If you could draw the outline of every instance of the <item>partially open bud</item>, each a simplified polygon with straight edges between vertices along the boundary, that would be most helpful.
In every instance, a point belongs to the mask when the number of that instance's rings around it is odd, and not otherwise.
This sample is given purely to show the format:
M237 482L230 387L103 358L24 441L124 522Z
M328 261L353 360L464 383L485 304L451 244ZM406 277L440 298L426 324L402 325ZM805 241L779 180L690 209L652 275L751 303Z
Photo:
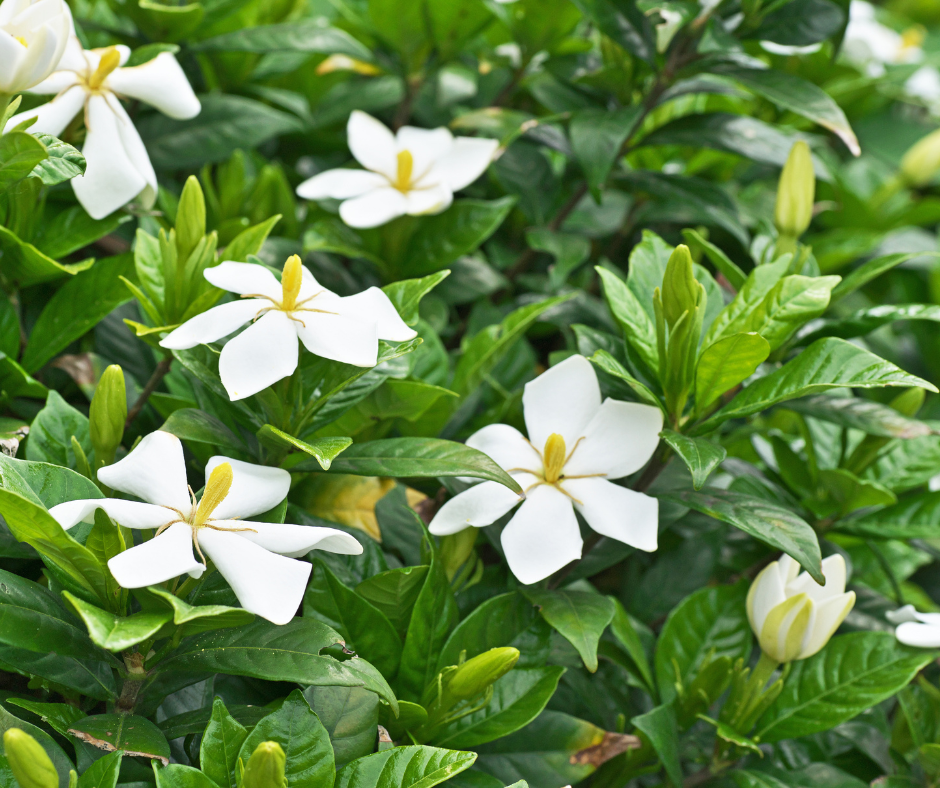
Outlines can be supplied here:
M452 675L447 686L447 692L456 699L466 699L474 697L484 691L513 668L519 659L520 653L518 649L510 647L503 647L489 650L463 663Z
M58 788L59 778L54 765L45 750L34 737L19 728L10 728L3 734L3 741L6 758L16 780L22 788Z
M285 772L286 758L284 751L277 742L270 741L259 744L252 754L245 767L242 788L286 788L287 784Z
M815 176L809 146L801 140L794 143L779 179L774 219L775 225L780 235L793 239L799 238L808 228L812 218L815 193Z
M910 186L921 187L929 183L940 169L940 130L936 130L916 142L903 156L900 167L900 174L904 182Z
M112 365L106 368L99 381L90 405L89 420L90 437L96 456L98 467L112 463L116 450L122 441L127 412L125 382L122 369L119 365Z

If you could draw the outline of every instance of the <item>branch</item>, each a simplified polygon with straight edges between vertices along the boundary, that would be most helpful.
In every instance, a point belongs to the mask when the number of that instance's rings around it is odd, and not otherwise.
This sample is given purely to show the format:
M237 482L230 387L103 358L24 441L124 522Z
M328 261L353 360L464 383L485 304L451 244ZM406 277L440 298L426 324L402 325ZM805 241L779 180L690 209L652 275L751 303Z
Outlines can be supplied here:
M159 362L143 390L129 412L125 424L125 430L127 430L142 410L151 395L156 389L170 370L173 360L172 356L167 356Z

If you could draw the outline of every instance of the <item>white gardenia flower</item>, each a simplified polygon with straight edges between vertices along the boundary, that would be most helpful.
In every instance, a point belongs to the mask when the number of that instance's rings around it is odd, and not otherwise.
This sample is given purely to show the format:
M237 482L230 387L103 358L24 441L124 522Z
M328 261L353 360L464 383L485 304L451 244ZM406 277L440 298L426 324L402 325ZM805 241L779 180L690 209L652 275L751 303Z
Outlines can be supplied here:
M38 120L28 131L59 136L79 113L84 112L86 135L82 151L87 163L86 173L71 180L76 197L92 218L101 219L138 197L146 209L154 204L157 192L157 178L144 145L118 97L141 100L175 119L193 118L200 112L201 105L175 57L166 51L140 66L123 67L132 52L125 46L115 46L103 49L83 50L77 38L72 35L55 72L28 92L38 94L56 94L51 101L39 107L14 116L7 125L7 131L30 117Z
M897 625L895 632L898 641L906 645L925 648L935 648L940 647L940 613L918 613L913 605L906 605L901 608L887 613L886 618L893 624Z
M312 567L308 562L293 560L315 548L341 554L360 554L363 547L351 536L337 529L287 524L262 523L244 519L272 509L287 496L291 475L285 470L251 464L219 456L211 458L206 467L206 488L198 503L188 485L181 441L170 433L158 431L147 435L125 459L97 471L99 480L111 488L136 496L145 502L111 499L77 500L56 505L49 512L66 529L93 517L95 509L102 509L116 522L131 529L158 529L156 536L111 558L107 566L123 588L139 588L157 584L185 574L197 579L206 571L205 557L210 558L246 609L278 625L291 621L302 599Z
M62 58L71 32L72 25L70 12L64 0L3 0L0 4L0 94L15 94L33 87L47 78Z
M933 66L923 65L904 82L904 90L907 95L921 101L935 115L940 114L940 70Z
M874 78L882 76L886 72L885 65L914 63L919 61L923 55L920 45L923 39L923 32L918 28L912 28L902 34L876 21L875 7L864 0L852 0L849 11L849 19L840 55L848 62L868 76Z
M454 192L471 184L487 169L499 145L495 139L454 137L446 127L430 130L404 126L395 134L379 121L364 112L356 110L351 113L347 127L348 145L353 155L365 169L334 169L323 172L301 183L297 189L298 196L310 200L331 198L343 200L339 210L340 216L347 225L358 228L376 227L402 215L420 215L440 213L451 204Z
M646 551L657 549L658 527L658 499L610 482L635 472L646 464L658 446L662 422L662 411L651 406L608 399L603 401L593 367L583 356L572 356L525 385L523 403L528 439L516 429L504 424L492 424L473 434L465 443L489 455L523 487L526 499L500 535L509 568L524 585L538 582L582 555L582 540L575 510L580 513L595 532ZM457 495L442 506L430 524L430 531L437 535L453 534L470 526L487 526L511 510L522 498L498 482L485 481Z
M841 555L835 554L823 560L822 567L827 585L821 586L806 572L799 573L800 565L787 554L764 568L751 585L746 602L748 619L763 652L769 657L780 663L803 659L812 656L822 649L851 610L855 602L855 592L845 593L846 571L845 561Z
M372 287L353 296L341 297L321 286L295 254L285 264L280 283L265 266L249 263L225 262L204 271L205 278L215 286L240 295L242 299L215 307L193 318L171 332L159 343L167 349L185 349L219 340L251 321L257 321L245 331L225 344L219 360L219 371L222 383L233 401L248 397L292 374L297 367L300 341L311 352L324 358L364 367L376 366L379 340L406 341L415 337L417 333L406 325L385 293L378 288Z

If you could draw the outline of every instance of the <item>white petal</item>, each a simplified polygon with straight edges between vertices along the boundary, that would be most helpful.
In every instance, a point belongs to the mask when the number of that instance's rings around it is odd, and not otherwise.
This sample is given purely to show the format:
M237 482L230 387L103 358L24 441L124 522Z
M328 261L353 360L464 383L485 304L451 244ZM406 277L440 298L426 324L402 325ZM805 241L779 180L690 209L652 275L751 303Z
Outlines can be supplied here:
M306 266L301 266L301 287L297 299L299 303L315 296L319 299L328 300L338 300L340 297L320 284ZM318 304L310 303L304 307L317 308L321 308Z
M525 386L523 398L524 416L529 438L533 445L541 451L550 435L557 432L564 438L568 452L572 450L601 405L600 389L592 365L583 356L575 355L551 368Z
M649 461L659 444L659 437L663 424L662 411L652 406L606 399L584 430L583 439L576 447L568 443L570 458L564 467L564 475L585 475L602 473L611 479L617 479L635 472L644 466Z
M301 557L314 549L348 555L358 555L362 553L362 545L352 536L338 529L290 524L266 523L255 522L248 520L225 520L212 523L220 527L236 529L243 528L252 530L236 531L237 535L271 552L294 558Z
M393 219L406 214L408 205L405 195L390 186L372 190L360 196L345 201L340 205L339 212L341 218L348 226L356 228L370 228L382 225Z
M99 480L109 487L134 495L149 503L165 506L187 513L191 510L191 501L188 490L183 447L178 437L162 430L148 434L125 458L114 464L101 468L97 474Z
M73 189L79 201L92 218L101 219L123 206L140 194L148 185L146 178L138 171L125 148L117 116L101 95L94 95L89 98L86 108L86 120L87 134L82 152L87 162L86 172L72 180Z
M142 65L128 68L120 68L111 73L106 81L106 86L120 95L140 100L156 108L167 116L176 119L186 119L194 117L200 113L201 105L176 58L170 52L164 52Z
M246 518L269 511L286 498L290 488L290 473L280 468L258 465L221 456L213 456L206 465L205 474L207 480L214 468L223 463L229 463L233 471L232 485L228 494L212 513L212 519L226 520L233 518Z
M139 193L138 200L144 208L149 209L155 204L158 186L156 175L143 142L132 121L118 98L112 94L106 94L108 105L115 114L118 120L118 132L129 160L146 183L146 187Z
M163 506L117 499L89 499L66 502L53 507L48 511L66 531L80 522L94 522L94 512L98 509L103 509L112 520L128 528L141 529L157 528L180 518L176 512Z
M903 644L916 647L931 648L935 648L940 647L940 627L917 623L907 622L898 626L895 632L897 639Z
M436 129L425 129L408 126L404 126L398 130L396 137L397 146L399 150L407 150L412 156L412 182L421 181L435 166L440 159L448 154L454 143L453 134L445 127L440 127ZM431 185L437 181L430 181Z
M187 573L193 577L199 577L204 571L204 566L194 556L192 540L192 529L189 525L181 523L172 526L159 536L123 552L108 561L108 567L121 587L126 588L139 588L160 583Z
M258 299L248 299L231 302L214 307L191 319L170 333L160 342L161 346L170 349L188 349L198 345L214 342L232 333L243 325L253 320L261 311L272 306L269 301Z
M359 110L355 110L351 113L347 126L347 138L348 146L354 157L367 169L381 174L393 181L397 178L397 157L398 147L395 137L387 127L375 118Z
M244 608L276 624L286 624L292 619L300 605L312 567L309 563L287 558L270 552L235 533L201 529L198 535L199 543L204 553L212 559L219 571L230 585Z
M917 612L912 604L908 604L894 611L889 611L885 614L885 618L891 623L895 625L910 622L915 622L919 621Z
M409 190L405 195L408 214L414 216L428 215L440 213L447 209L452 204L453 195L450 189L444 185L436 185L428 188L417 188Z
M820 603L827 599L842 595L845 589L846 575L846 567L844 559L841 554L835 553L822 561L822 570L826 580L825 586L820 586L806 571L800 574L786 585L786 596L792 596L805 592L815 603Z
M620 486L601 478L562 480L562 488L576 500L575 506L594 531L648 552L656 550L658 541L658 499Z
M553 487L541 485L527 493L526 499L501 534L501 542L510 569L520 582L527 585L540 581L575 560L581 557L582 541L571 500Z
M516 428L504 424L491 424L477 431L466 440L467 445L488 455L505 470L524 469L540 473L543 467L543 461L541 456Z
M384 176L368 170L340 169L333 169L318 174L300 184L296 190L298 196L310 200L317 200L326 198L341 199L346 199L358 196L377 188L387 187L389 183L388 179Z
M279 302L283 298L283 292L281 284L270 270L259 264L225 261L216 266L208 268L203 272L205 277L213 286L241 295L253 295L264 296Z
M437 161L427 177L427 181L445 184L454 192L461 190L479 178L491 163L499 145L497 140L477 138L458 137L446 155Z
M481 527L490 525L523 500L523 496L517 494L498 482L484 481L451 498L438 510L428 528L433 535L441 536L456 533L470 526Z
M86 95L84 90L79 87L73 87L51 101L36 108L13 116L5 127L6 131L11 130L25 120L36 116L37 120L28 130L33 133L43 133L59 136L80 111L84 105Z
M219 371L221 379L232 401L243 399L256 393L293 373L298 364L298 345L296 325L284 312L275 310L265 314L256 322L225 345L219 358Z
M771 610L786 599L783 580L779 571L779 566L777 562L772 562L760 572L753 582L748 592L746 604L748 617L753 631L759 635L763 628L764 623Z
M67 70L58 70L49 75L49 77L26 92L36 95L57 95L72 87L80 84L79 76L73 71ZM83 90L83 97L86 92Z
M21 73L24 69L25 62L29 51L9 33L4 30L0 29L0 63L3 63L3 69L0 73L0 92L8 94L17 92L23 88Z
M372 367L377 363L378 341L376 324L336 315L308 312L295 313L304 324L298 324L297 333L308 351L324 358L363 367Z
M832 597L816 605L816 616L812 628L807 631L802 648L798 659L805 659L815 654L825 646L855 604L855 592L850 592Z
M376 324L377 338L397 342L410 340L418 334L404 322L388 297L382 290L376 287L371 287L353 296L341 298L338 305L340 314L346 317L364 322Z

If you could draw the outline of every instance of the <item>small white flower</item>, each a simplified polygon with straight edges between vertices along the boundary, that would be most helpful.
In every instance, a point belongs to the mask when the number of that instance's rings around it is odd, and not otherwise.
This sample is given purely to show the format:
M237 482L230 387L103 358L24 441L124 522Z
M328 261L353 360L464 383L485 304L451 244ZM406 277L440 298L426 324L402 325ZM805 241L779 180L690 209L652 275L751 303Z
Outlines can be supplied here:
M898 640L903 644L916 647L931 648L940 647L940 613L920 613L916 611L913 605L906 605L899 609L886 614L886 618L893 624L897 625L895 633Z
M849 22L847 26L841 52L844 59L866 75L875 78L885 74L885 64L902 64L918 62L924 56L920 44L924 38L919 28L912 28L902 34L876 21L874 6L864 0L852 0L849 12Z
M351 113L347 127L348 143L351 153L366 170L336 169L323 172L301 183L297 190L298 195L309 200L328 198L341 199L340 216L347 225L358 228L376 227L402 215L420 215L440 213L452 203L454 193L475 181L488 167L498 147L498 141L480 138L454 137L447 128L428 130L404 125L395 135L379 121L363 112L356 110Z
M581 556L582 540L575 512L576 508L595 532L649 552L657 549L658 525L658 500L610 482L640 470L657 450L663 415L657 407L608 399L602 402L598 381L592 365L583 356L572 356L524 386L523 404L528 440L513 427L498 423L483 428L466 440L467 445L486 453L515 479L525 490L525 500L501 534L501 542L511 571L524 585L539 581ZM499 483L488 481L477 485L449 500L433 518L429 531L437 535L453 534L470 526L481 527L492 523L518 504L521 498Z
M904 89L906 94L921 101L936 115L940 110L940 70L933 66L923 65L904 82Z
M351 297L340 297L320 285L295 254L285 263L281 283L264 266L247 263L225 262L204 271L205 278L215 286L241 295L241 299L215 307L191 319L167 335L159 344L167 349L185 349L219 340L250 321L257 321L245 331L225 344L219 360L219 371L222 382L233 401L250 396L293 373L298 365L299 339L310 352L325 358L364 367L377 364L378 340L405 341L415 337L417 333L406 325L385 293L374 286Z
M765 567L752 583L746 602L748 619L763 652L769 657L780 663L804 659L815 654L823 648L855 604L855 592L845 593L846 567L842 556L836 553L822 561L822 568L827 584L821 587L807 572L799 573L800 565L787 554Z
M57 67L50 76L29 91L36 94L56 94L51 101L39 107L14 116L7 125L7 130L30 118L38 118L28 131L59 136L79 113L84 111L86 134L82 152L87 162L86 173L71 180L77 199L93 219L103 218L139 196L144 208L153 206L157 191L157 179L144 144L118 97L137 99L176 119L192 118L200 112L201 106L178 62L172 54L164 52L141 66L122 68L130 56L130 49L123 45L85 51L73 34Z
M363 548L353 537L337 529L285 524L261 523L243 519L272 509L286 497L290 484L290 474L282 469L260 466L219 456L211 458L206 467L206 487L199 503L188 486L182 445L177 436L159 430L146 436L130 454L119 462L98 470L98 479L113 489L140 497L144 502L113 499L76 500L55 506L49 512L66 530L91 517L96 509L103 509L115 522L132 529L158 529L156 536L115 556L107 564L118 583L125 588L139 588L161 583L184 574L198 579L206 569L204 555L211 559L246 609L278 625L290 621L301 602L312 567L308 562L293 560L315 548L343 554L360 554Z
M57 65L62 57L71 32L71 17L67 6L63 0L3 0L0 4L0 94L14 94L31 88L46 79Z

